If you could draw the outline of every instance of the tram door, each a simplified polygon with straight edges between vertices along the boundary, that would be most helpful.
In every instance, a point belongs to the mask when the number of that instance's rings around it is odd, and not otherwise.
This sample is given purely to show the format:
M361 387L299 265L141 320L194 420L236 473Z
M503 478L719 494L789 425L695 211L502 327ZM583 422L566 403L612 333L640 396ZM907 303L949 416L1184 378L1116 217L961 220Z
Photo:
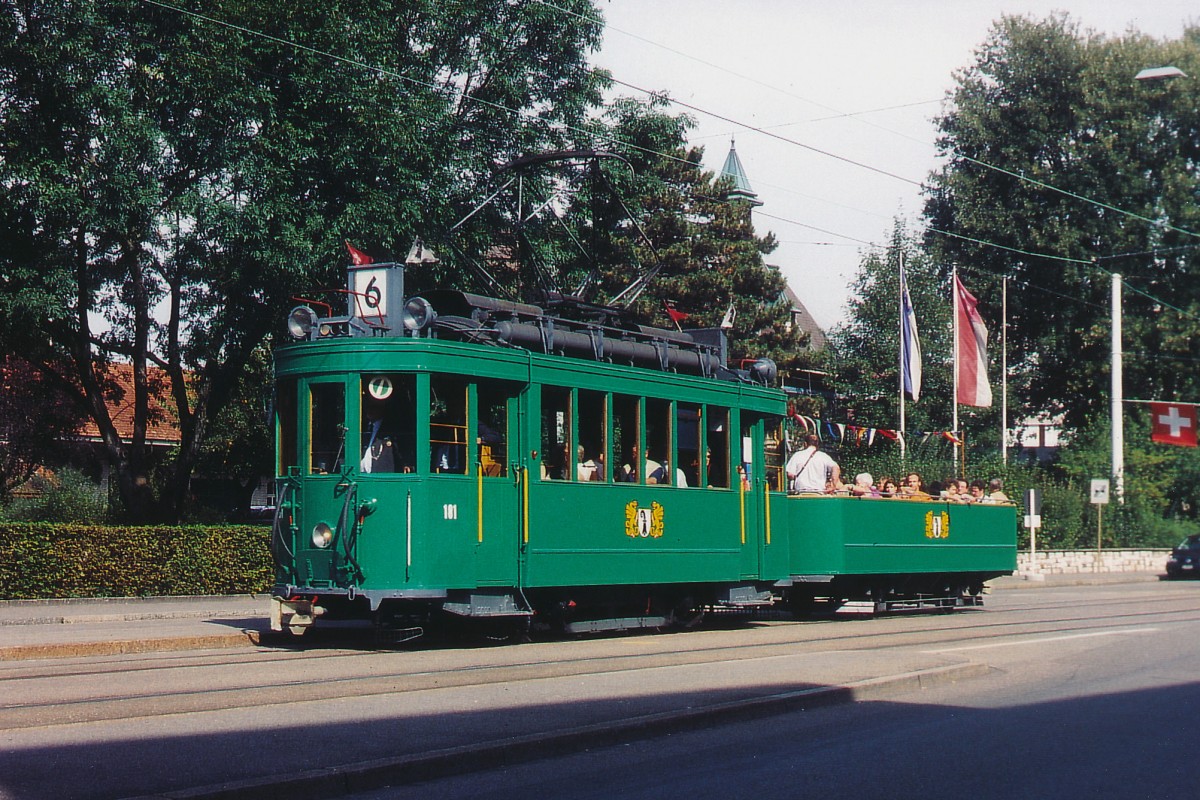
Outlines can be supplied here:
M745 532L742 557L743 577L753 575L764 578L776 577L781 570L786 571L786 563L775 563L787 555L782 540L773 548L773 539L778 539L784 519L782 501L787 497L783 469L783 451L781 420L776 416L743 413L741 417L741 470ZM778 530L772 529L773 519Z
M334 526L341 517L345 494L342 490L347 463L346 438L346 381L341 375L327 379L321 378L301 382L300 427L307 434L300 439L308 444L302 455L301 469L307 474L300 484L299 506L305 514L300 530L309 531L317 519ZM298 583L315 587L342 586L349 578L343 541L334 541L334 546L318 547L309 536L301 536L295 544L294 576Z
M475 444L474 465L476 497L475 536L475 574L477 586L517 586L522 480L525 476L519 466L522 418L519 412L519 399L526 386L512 382L481 380L475 386L474 398Z

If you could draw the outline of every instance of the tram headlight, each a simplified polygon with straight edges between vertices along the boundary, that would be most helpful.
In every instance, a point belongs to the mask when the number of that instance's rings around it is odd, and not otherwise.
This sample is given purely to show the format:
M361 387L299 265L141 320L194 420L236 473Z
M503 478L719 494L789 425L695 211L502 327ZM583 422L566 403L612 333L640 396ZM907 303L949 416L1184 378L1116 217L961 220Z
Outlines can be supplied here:
M323 522L319 522L314 527L312 533L312 542L314 546L320 549L324 549L329 547L332 541L333 535L333 531L327 523Z
M306 306L297 306L288 314L287 325L289 333L296 339L308 339L317 321L317 315L312 309Z
M406 302L402 311L402 323L407 330L415 334L425 331L432 326L437 317L436 312L431 304L425 299L421 297L413 297Z

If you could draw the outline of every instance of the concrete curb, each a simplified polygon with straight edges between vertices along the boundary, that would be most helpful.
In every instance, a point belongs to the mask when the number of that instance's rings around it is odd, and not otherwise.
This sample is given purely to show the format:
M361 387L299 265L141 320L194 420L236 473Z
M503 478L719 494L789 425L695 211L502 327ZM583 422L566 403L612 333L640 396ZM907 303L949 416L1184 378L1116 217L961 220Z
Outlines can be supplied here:
M994 579L986 583L990 590L1029 589L1040 589L1058 587L1117 585L1131 583L1154 582L1166 580L1166 575L1155 573L1016 573L1011 576Z
M158 652L173 652L189 650L220 649L257 645L261 644L262 633L256 630L245 630L233 633L134 640L81 642L50 644L17 645L0 648L0 661L13 661L43 659L58 659Z
M799 690L547 732L393 758L368 761L286 775L211 785L144 796L130 800L318 800L441 778L469 771L478 771L642 739L652 735L687 731L694 727L759 718L792 711L889 696L899 692L931 687L988 674L992 669L985 664L968 662L833 686Z

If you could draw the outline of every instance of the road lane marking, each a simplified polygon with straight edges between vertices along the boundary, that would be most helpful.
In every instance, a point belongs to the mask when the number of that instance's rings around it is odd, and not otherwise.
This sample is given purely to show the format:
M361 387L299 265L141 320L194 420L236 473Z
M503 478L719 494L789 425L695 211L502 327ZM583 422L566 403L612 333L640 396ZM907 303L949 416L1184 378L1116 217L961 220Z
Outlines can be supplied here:
M1157 632L1160 628L1154 627L1143 627L1116 630L1093 632L1059 636L966 646L922 651L927 654L944 653L1025 645L1058 642L1076 639Z

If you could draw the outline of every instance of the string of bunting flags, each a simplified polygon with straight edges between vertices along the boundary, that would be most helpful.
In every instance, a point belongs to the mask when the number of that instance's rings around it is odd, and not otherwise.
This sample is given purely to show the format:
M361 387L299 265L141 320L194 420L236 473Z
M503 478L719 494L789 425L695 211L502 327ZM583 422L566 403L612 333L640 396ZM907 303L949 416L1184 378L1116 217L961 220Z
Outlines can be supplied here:
M962 445L962 439L951 431L923 431L910 429L906 434L898 430L827 421L817 418L789 411L789 419L804 433L814 433L824 441L835 441L843 445L848 444L861 447L868 447L883 441L899 442L903 439L908 443L923 444L933 439L944 440L956 445Z

